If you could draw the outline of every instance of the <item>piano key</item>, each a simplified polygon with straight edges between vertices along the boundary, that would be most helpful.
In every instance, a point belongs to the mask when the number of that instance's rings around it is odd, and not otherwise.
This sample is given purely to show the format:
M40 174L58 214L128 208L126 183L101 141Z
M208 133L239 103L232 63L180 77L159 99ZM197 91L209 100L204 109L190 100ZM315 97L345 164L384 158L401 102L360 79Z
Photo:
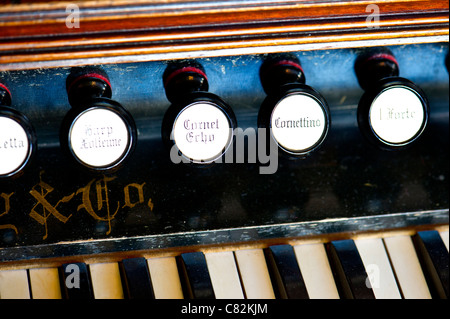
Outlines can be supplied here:
M27 269L22 269L20 270L4 270L0 271L0 299L30 299L30 294L29 287Z
M440 231L439 233L447 249L448 252L449 250L449 232L448 230L446 231Z
M383 238L388 255L390 259L393 270L397 279L397 283L404 299L430 299L431 297L427 284L412 241L411 237L407 235L397 235Z
M89 270L91 277L93 290L95 299L124 299L124 295L120 275L119 264L115 262L109 262L105 263L97 263L89 265Z
M347 240L332 241L329 245L330 258L334 266L335 272L338 278L340 285L342 294L345 298L354 299L374 299L375 297L368 281L368 277L359 253L353 240L349 239Z
M156 299L183 299L183 293L178 271L177 265L175 257L162 257L158 258L151 258L147 259L148 266L153 287L154 295Z
M402 298L392 269L384 245L382 238L365 238L363 239L358 239L354 240L355 243L362 260L374 294L377 299L400 299Z
M243 299L244 295L242 289L234 255L232 251L223 252L205 253L205 256L215 295L217 299Z
M215 296L204 254L201 252L193 252L191 253L183 253L179 258L179 266L181 277L183 280L185 295L186 296L192 299L214 299Z
M29 270L29 279L32 299L62 299L61 288L58 270L57 268L34 268Z
M272 285L264 254L263 249L245 249L234 251L235 255L236 261L240 275L242 284L246 298L251 299L275 299L275 296Z
M269 265L269 272L273 280L274 291L277 298L288 299L309 299L308 295L293 248L289 245L274 245L265 250L266 254L266 258Z
M125 259L120 263L122 276L123 280L124 290L128 299L145 299L154 298L153 290L150 277L146 259L142 257L134 258Z
M87 265L84 263L67 263L69 264L64 264L59 268L61 289L63 298L68 299L92 299L94 298L90 276Z
M449 259L449 254L438 232L433 230L431 231L421 231L416 234L415 238L416 247L422 262L423 268L426 273L426 277L428 279L430 290L434 293L431 295L444 299L448 299L449 279L449 267L448 263Z
M294 249L296 256L306 287L310 299L339 299L339 295L329 262L326 252L324 244L320 243L315 243L313 244L305 244L295 245Z

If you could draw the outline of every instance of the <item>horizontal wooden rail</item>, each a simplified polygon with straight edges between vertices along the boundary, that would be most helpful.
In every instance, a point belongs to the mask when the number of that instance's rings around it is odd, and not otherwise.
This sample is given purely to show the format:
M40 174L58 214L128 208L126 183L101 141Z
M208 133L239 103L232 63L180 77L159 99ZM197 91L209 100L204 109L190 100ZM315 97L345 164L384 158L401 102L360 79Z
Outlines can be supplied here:
M0 70L25 69L107 63L114 63L247 54L256 54L286 51L306 50L449 41L449 10L447 1L401 0L371 1L307 1L295 0L203 1L170 0L162 1L116 1L85 1L73 3L69 2L27 3L16 5L5 5L0 7Z

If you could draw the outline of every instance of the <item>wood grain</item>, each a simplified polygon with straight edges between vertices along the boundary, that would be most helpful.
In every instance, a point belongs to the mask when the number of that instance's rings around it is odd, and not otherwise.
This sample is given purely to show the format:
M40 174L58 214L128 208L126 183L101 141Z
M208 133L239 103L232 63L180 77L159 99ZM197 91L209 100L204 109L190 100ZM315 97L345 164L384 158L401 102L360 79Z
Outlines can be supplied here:
M148 1L113 1L89 1L77 2L79 10L79 28L67 28L66 19L72 11L65 12L70 2L25 3L18 5L7 5L0 7L0 70L27 69L105 63L113 63L266 53L303 50L357 47L376 45L401 44L448 41L448 1L407 0L367 1L269 1L265 0L245 1L188 1L184 0ZM368 6L375 4L379 7L380 18L376 26L368 16L372 13Z

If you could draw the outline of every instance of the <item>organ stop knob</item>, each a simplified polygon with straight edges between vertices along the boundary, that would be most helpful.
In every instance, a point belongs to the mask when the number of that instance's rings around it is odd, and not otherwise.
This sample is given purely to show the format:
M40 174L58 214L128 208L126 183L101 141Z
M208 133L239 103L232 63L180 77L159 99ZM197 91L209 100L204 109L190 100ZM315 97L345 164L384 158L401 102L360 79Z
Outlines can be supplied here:
M11 94L9 90L4 84L0 83L0 178L16 177L21 175L29 164L37 148L37 141L34 129L28 118L20 112L10 107L11 103Z
M65 150L78 164L91 170L101 172L117 170L131 154L135 146L137 137L135 124L131 115L117 102L111 99L112 92L110 82L105 72L97 68L74 68L68 77L66 83L69 102L72 107L67 114L62 123L60 137L62 146Z
M209 86L206 74L201 64L194 61L183 61L183 62L169 64L163 75L164 86L168 100L172 103L165 114L162 125L162 139L171 150L170 154L172 162L177 163L181 161L202 165L209 164L222 158L232 143L236 124L236 119L233 111L229 105L217 95L208 92Z
M303 157L309 154L321 146L327 135L331 122L328 105L326 101L318 91L305 84L305 75L299 60L294 55L282 54L267 57L260 69L260 77L263 88L267 95L261 106L258 116L258 129L270 129L266 134L276 142L280 150L286 155L293 157Z
M429 114L429 107L425 93L415 84L409 80L399 76L399 65L391 51L386 48L375 48L365 52L356 59L355 70L360 85L365 91L359 102L357 116L360 129L362 133L369 141L383 149L391 150L404 148L409 146L421 136L427 125Z

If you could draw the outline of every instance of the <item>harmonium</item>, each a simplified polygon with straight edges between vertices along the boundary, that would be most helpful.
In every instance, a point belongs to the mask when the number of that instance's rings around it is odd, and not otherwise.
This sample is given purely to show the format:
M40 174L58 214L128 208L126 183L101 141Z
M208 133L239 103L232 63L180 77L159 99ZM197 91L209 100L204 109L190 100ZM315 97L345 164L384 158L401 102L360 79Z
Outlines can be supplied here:
M449 292L448 248L449 194L449 1L412 0L356 1L316 0L167 0L29 1L1 1L0 20L0 299L94 298L215 299L447 299ZM221 310L237 314L242 309L234 305ZM246 310L263 313L269 309L261 305Z

